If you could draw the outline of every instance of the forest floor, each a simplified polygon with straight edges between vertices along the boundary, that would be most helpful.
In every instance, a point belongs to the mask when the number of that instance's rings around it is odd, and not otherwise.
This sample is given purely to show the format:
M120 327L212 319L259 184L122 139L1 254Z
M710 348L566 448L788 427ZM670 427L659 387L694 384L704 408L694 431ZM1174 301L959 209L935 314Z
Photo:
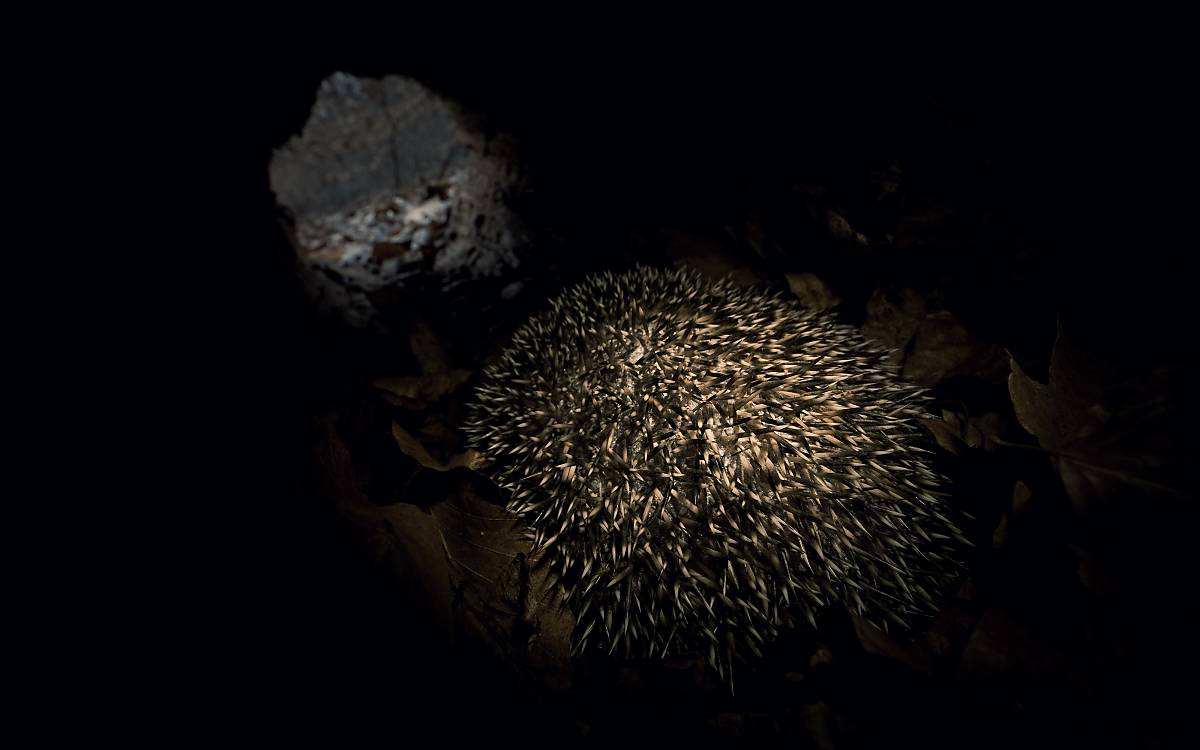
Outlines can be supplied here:
M876 148L862 158L826 158L808 171L758 169L748 181L719 189L734 202L689 206L699 189L655 207L656 191L642 187L624 210L620 196L586 214L551 190L531 191L523 210L536 234L516 298L480 311L422 298L385 333L353 331L305 312L306 335L289 366L301 373L290 439L307 447L295 480L303 532L290 548L307 550L308 560L282 575L307 598L302 610L338 623L311 636L328 640L309 655L346 684L361 681L403 706L405 691L427 693L412 706L435 703L447 737L468 731L495 737L586 737L599 740L796 739L818 747L1050 745L1137 746L1166 741L1182 722L1171 678L1189 583L1187 552L1195 510L1183 436L1194 404L1191 367L1178 355L1178 339L1145 303L1156 295L1154 260L1127 257L1128 279L1046 228L1044 185L1027 205L1018 179L993 177L999 155L932 104L916 109L942 129L916 147ZM843 611L827 611L816 632L786 633L760 663L744 669L733 697L697 658L665 662L569 656L570 614L544 604L528 577L520 526L507 518L504 494L473 466L460 426L480 370L527 316L587 273L642 265L685 265L792 295L859 328L865 336L898 350L897 376L929 388L936 401L926 428L958 503L972 514L970 571L942 612L912 640L895 639ZM548 166L535 186L561 176Z

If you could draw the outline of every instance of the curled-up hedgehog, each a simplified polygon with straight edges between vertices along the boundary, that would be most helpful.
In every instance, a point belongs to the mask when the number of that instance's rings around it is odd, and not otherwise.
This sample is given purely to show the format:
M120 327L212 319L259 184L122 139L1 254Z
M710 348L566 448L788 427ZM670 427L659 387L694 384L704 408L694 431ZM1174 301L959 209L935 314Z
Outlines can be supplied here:
M805 309L792 300L706 279L693 271L640 268L625 274L599 274L568 290L516 331L508 348L483 372L466 430L487 471L511 494L508 509L528 523L533 557L549 567L576 618L573 649L598 648L628 657L656 658L698 651L729 680L734 659L754 656L785 627L814 620L818 609L840 602L882 627L908 628L939 609L940 599L957 577L966 544L917 424L930 399L920 387L898 382L885 365L886 353L828 315Z

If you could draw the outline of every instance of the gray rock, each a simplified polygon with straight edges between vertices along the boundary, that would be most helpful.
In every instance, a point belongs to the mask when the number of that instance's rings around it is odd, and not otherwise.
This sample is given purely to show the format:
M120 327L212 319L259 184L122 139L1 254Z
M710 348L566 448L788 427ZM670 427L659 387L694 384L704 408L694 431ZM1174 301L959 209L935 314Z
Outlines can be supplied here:
M489 137L472 126L467 112L410 79L391 75L375 81L338 72L322 82L304 131L276 150L269 167L270 186L291 220L291 235L307 285L322 305L338 311L352 326L387 326L380 300L404 300L409 296L395 293L418 288L448 289L482 277L502 280L520 265L519 253L527 234L507 204L518 183L518 171L504 137Z

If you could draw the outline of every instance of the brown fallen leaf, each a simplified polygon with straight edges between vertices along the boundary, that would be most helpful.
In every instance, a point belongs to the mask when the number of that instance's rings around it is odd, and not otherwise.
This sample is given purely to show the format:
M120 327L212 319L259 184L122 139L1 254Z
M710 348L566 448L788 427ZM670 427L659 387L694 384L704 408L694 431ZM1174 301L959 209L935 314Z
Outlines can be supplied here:
M924 642L903 643L887 634L880 628L861 616L851 613L854 629L861 645L866 652L894 659L921 673L928 673L930 669L930 654L928 646Z
M398 423L393 423L392 434L400 450L423 466L439 471L449 471L455 468L462 467L473 469L479 465L480 455L473 448L454 456L445 462L440 461L432 456L424 445Z
M438 336L423 318L418 317L413 321L410 336L410 348L422 371L421 375L376 378L372 384L391 404L416 410L427 408L429 402L435 401L453 392L463 385L471 376L470 370L452 368L450 360Z
M822 750L836 750L847 746L847 720L830 706L829 702L823 700L812 703L803 704L799 711L804 731L804 736L807 741L800 744Z
M452 369L449 357L439 338L424 318L418 316L413 321L409 339L411 349L423 373L429 375L447 372Z
M712 278L721 278L729 276L733 282L741 286L753 286L762 282L762 277L725 249L719 241L708 237L683 231L667 229L663 231L667 252L677 267L690 267Z
M785 274L791 291L805 306L815 310L827 310L840 304L842 300L836 295L832 291L824 281L814 274L810 273Z
M453 450L461 443L463 438L462 434L449 423L446 414L435 412L427 414L421 425L417 437L426 447L436 446L437 452L443 455L451 455L457 451Z
M338 514L354 526L371 558L395 572L403 593L432 614L438 632L454 638L471 638L495 656L550 690L566 690L570 684L570 636L575 621L561 606L555 581L527 561L530 544L522 525L504 510L482 499L474 490L470 475L463 475L446 497L435 498L428 511L404 502L379 507L370 502L360 488L348 450L330 426L315 455L320 488Z
M826 647L822 646L815 651L809 658L808 667L814 667L829 664L833 662L833 653Z
M1037 441L1037 446L1001 441L1002 446L1045 452L1076 515L1076 542L1071 547L1077 558L1079 579L1090 591L1107 596L1140 596L1146 579L1169 579L1179 574L1188 543L1185 530L1195 528L1195 506L1192 495L1180 486L1187 481L1190 450L1170 437L1170 395L1165 385L1165 375L1156 368L1134 374L1075 345L1061 327L1052 355L1046 384L1028 377L1014 358L1010 358L1009 391L1018 421Z
M1011 611L999 606L989 606L983 613L964 648L959 666L963 676L969 680L1008 681L1018 693L1043 689L1059 691L1063 694L1078 697L1087 689L1084 677L1059 646L1050 640L1045 633Z
M451 623L451 594L449 566L438 539L436 519L416 506L404 503L381 507L371 504L360 487L349 452L330 425L316 449L314 464L317 470L318 490L338 513L356 528L370 557L395 571L402 591L424 604L442 633Z
M470 370L454 369L426 375L376 378L372 384L375 388L385 392L385 396L389 395L417 402L433 401L454 391L467 381L471 375ZM407 405L407 401L393 402L399 405Z
M928 311L921 321L902 368L902 378L931 387L959 375L971 375L986 380L1001 380L1004 374L1002 350L995 346L974 340L970 333L948 310Z
M1028 486L1022 481L1018 480L1014 486L1011 504L1002 516L992 535L992 543L993 549L1002 549L1009 546L1015 534L1019 535L1024 529L1023 525L1026 521L1026 516L1032 497L1032 493Z
M999 444L997 442L1002 424L1001 416L996 411L970 417L947 410L943 410L941 419L933 418L921 419L920 423L931 433L940 447L955 455L962 455L966 448L988 451L994 450Z
M832 209L827 209L826 216L827 229L832 237L837 241L843 243L853 243L863 246L870 244L868 238L860 232L856 231L842 214Z
M1064 347L1060 346L1062 335L1060 328L1059 338L1052 353L1048 384L1042 384L1027 376L1014 357L1009 357L1011 372L1008 379L1009 391L1018 420L1026 431L1038 438L1039 444L1048 449L1068 449L1089 435L1095 433L1102 425L1089 408L1094 404L1092 397L1097 395L1092 384L1080 379L1078 370L1068 365Z
M974 448L980 448L986 451L994 450L998 445L997 441L1002 430L1004 421L998 412L988 412L977 416L969 417L966 434L964 438L968 446Z
M992 344L976 341L951 313L912 289L888 290L880 288L874 293L867 304L867 315L861 329L863 335L894 350L893 361L904 379L928 386L934 386L956 376L967 375L998 382L1006 373L1003 351Z
M918 331L926 311L926 300L913 289L892 290L881 288L876 290L866 304L866 318L862 326L863 335L891 348L903 350Z
M1092 551L1079 545L1072 544L1068 547L1076 556L1077 563L1076 572L1081 583L1095 593L1110 595L1119 590L1118 584L1113 580L1110 570L1096 556Z
M947 419L925 418L919 420L920 424L930 432L940 447L956 456L961 455L966 446L955 424Z
M528 557L531 544L523 525L508 512L484 500L477 492L475 481L463 479L454 495L431 507L430 511L437 521L460 593L455 613L460 626L485 643L493 653L553 691L566 690L570 685L570 641L575 619L561 605L557 581Z
M1029 512L1033 496L1032 491L1024 481L1018 480L1014 486L1011 509L1010 512L1016 518L1020 518Z
M992 545L993 549L1002 549L1007 546L1009 537L1009 515L1005 513L993 531L992 538Z
M1161 441L1157 421L1165 412L1151 386L1132 387L1115 381L1110 364L1074 346L1060 328L1051 359L1048 381L1045 385L1027 376L1014 358L1010 356L1009 392L1018 420L1051 458L1075 510L1084 516L1120 486L1129 486L1147 494L1181 497L1184 493L1157 479L1157 471L1170 468L1170 458L1152 452Z
M893 243L897 248L905 248L930 244L943 244L954 241L953 218L954 214L947 206L936 203L927 203L915 211L904 211L899 218L894 232Z

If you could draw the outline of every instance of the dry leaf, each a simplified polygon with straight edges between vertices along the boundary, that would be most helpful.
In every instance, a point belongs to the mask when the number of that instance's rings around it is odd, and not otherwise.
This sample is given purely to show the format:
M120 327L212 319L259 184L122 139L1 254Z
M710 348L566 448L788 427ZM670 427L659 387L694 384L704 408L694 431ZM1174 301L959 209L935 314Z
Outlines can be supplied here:
M1049 453L1066 491L1077 512L1086 515L1121 483L1151 493L1171 490L1138 475L1137 470L1146 466L1145 458L1131 454L1120 442L1138 437L1140 417L1152 418L1150 411L1140 409L1138 403L1122 411L1125 425L1112 424L1111 411L1101 401L1112 385L1103 381L1110 367L1086 353L1072 347L1060 329L1050 362L1048 383L1042 384L1026 375L1014 358L1010 357L1009 393L1018 419L1023 428L1037 438L1038 444Z
M994 549L1001 549L1009 545L1014 533L1019 534L1023 528L1033 495L1029 487L1022 481L1018 480L1014 485L1011 504L1002 517L992 535L992 544Z
M1019 480L1014 485L1011 512L1015 517L1019 517L1028 512L1033 496L1032 490L1028 487L1024 481Z
M561 604L556 582L544 568L540 568L527 558L531 544L522 524L503 509L485 501L477 493L473 482L463 481L454 496L432 507L431 512L440 526L453 574L461 589L460 605L457 611L460 626L488 644L492 651L521 671L529 671L539 683L557 691L566 690L570 685L570 640L575 620Z
M1008 680L1019 691L1055 690L1077 695L1084 687L1084 682L1077 669L1060 649L1041 632L1010 611L997 606L986 608L963 651L960 666L964 673L972 678L991 681Z
M917 332L926 313L926 303L923 297L915 291L907 288L894 292L880 288L876 290L867 303L865 320L862 326L863 335L893 349L904 350Z
M412 504L398 503L382 507L371 504L359 487L349 453L331 427L316 456L324 491L334 508L357 529L373 559L391 568L414 601L432 614L441 631L449 635L454 631L486 644L493 653L552 689L565 690L570 684L570 635L575 622L559 604L556 586L544 570L533 569L525 558L530 545L522 526L504 511L478 497L469 481L460 482L449 498L440 498L427 512Z
M1052 353L1047 382L1039 383L1025 374L1015 359L1010 359L1009 391L1018 420L1047 454L1079 519L1077 543L1071 547L1077 557L1079 580L1092 591L1107 596L1140 596L1146 578L1164 579L1183 574L1180 560L1186 556L1186 533L1195 523L1184 515L1195 511L1191 496L1183 489L1191 450L1170 438L1172 398L1164 369L1138 370L1135 378L1118 363L1106 361L1075 346L1061 327Z
M962 454L963 443L956 428L950 421L933 418L925 418L918 421L933 435L939 446L956 456Z
M393 568L402 587L418 600L425 603L435 622L444 629L450 622L451 593L449 567L439 543L435 519L414 505L402 503L380 508L369 502L359 485L349 452L332 427L328 427L324 438L318 446L314 462L319 470L320 490L337 512L357 529L367 550L374 560Z
M957 413L947 409L942 409L942 418L954 432L956 436L961 436L963 427L962 422Z
M664 230L663 234L667 242L666 250L677 267L690 267L712 278L722 278L729 275L734 283L743 286L753 286L762 282L762 278L723 248L720 242L703 236L676 230Z
M894 659L921 673L928 673L930 666L930 654L927 645L920 641L909 643L903 643L887 634L880 628L861 616L851 612L851 616L856 634L863 649L869 653Z
M419 317L413 321L410 336L410 347L422 371L422 375L377 378L372 384L391 404L410 409L418 410L426 408L429 403L453 392L465 383L471 376L471 371L451 368L449 358L437 336L424 320Z
M422 370L427 375L431 375L446 372L452 369L449 358L437 335L423 318L418 317L413 321L410 336L410 347Z
M929 386L936 385L958 375L972 375L987 380L997 380L1003 376L1003 357L1000 349L974 340L965 327L961 325L948 310L930 311L923 317L903 367L902 375L905 379Z
M1067 450L1102 425L1090 410L1092 403L1084 394L1092 389L1089 384L1080 382L1072 367L1065 366L1064 349L1060 345L1062 337L1061 330L1051 358L1049 382L1044 385L1027 376L1013 357L1009 357L1011 372L1008 382L1010 394L1018 420L1026 431L1038 438L1039 444L1050 450Z
M928 386L934 386L956 376L967 375L998 381L1006 372L1002 350L990 344L976 341L949 311L940 309L917 292L908 288L895 292L878 289L867 303L867 316L861 329L863 335L895 350L894 361L905 379Z
M436 521L431 515L415 505L404 503L397 503L389 506L378 508L379 516L386 525L397 546L404 551L404 561L411 564L410 570L400 572L419 582L434 609L437 622L448 623L451 598L450 575L449 566L438 541ZM393 568L403 568L402 564L393 563Z
M433 457L428 451L424 445L399 424L393 423L392 432L397 444L402 452L414 459L423 466L439 471L449 471L455 468L462 467L473 469L478 465L480 457L477 451L470 449L454 456L444 463Z
M965 417L948 410L943 410L942 419L928 418L919 421L934 437L939 446L955 455L961 455L966 448L990 451L995 449L1001 425L999 413L990 412L976 417Z
M992 547L995 549L1001 549L1008 545L1009 533L1009 515L1005 514L1000 521L994 530L992 536Z
M826 214L827 220L827 227L830 233L836 241L846 243L852 242L864 246L869 244L867 237L854 229L846 218L836 211L828 209Z
M426 375L379 378L371 383L374 387L402 400L392 402L398 405L407 405L411 402L424 402L433 401L454 391L470 378L471 372L467 370L455 369Z
M806 306L815 310L827 310L840 304L842 300L836 295L832 291L824 281L812 273L785 274L792 293Z

